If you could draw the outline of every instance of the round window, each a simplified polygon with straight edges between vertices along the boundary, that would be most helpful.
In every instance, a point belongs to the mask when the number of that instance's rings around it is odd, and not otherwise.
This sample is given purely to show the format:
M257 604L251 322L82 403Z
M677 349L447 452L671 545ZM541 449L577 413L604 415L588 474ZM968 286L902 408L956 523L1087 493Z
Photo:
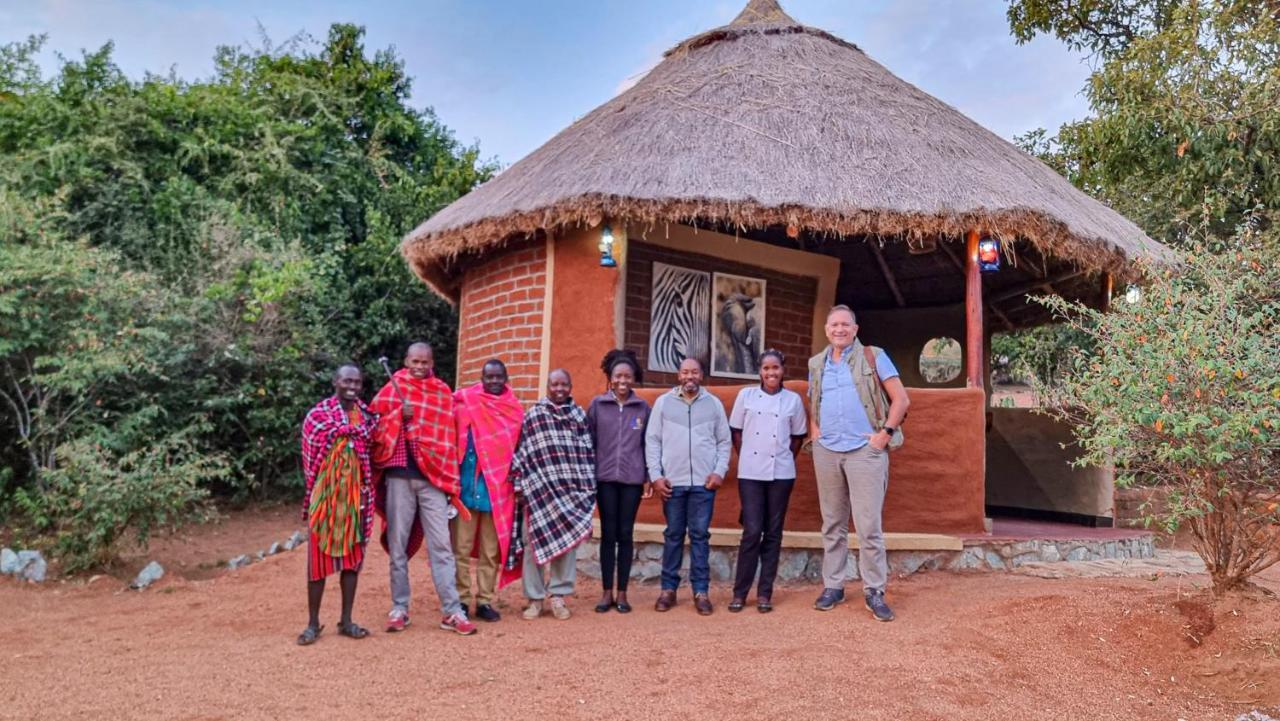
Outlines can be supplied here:
M959 377L962 367L962 352L960 343L956 340L951 338L942 337L931 339L924 344L919 360L919 367L921 375L926 382L936 384L948 383Z

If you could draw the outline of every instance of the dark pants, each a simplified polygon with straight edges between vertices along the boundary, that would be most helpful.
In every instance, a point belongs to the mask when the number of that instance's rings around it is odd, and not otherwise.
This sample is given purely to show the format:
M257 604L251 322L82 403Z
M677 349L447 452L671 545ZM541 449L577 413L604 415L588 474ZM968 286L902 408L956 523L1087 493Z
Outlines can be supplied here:
M738 487L741 504L741 520L743 532L738 555L733 594L735 598L747 598L759 564L759 583L757 597L771 598L778 565L783 535L783 527L790 496L794 485L794 479L763 481L738 479Z
M633 555L633 530L643 490L642 485L605 481L600 481L597 487L597 497L601 526L601 539L599 551L602 585L605 590L613 590L615 562L617 569L617 589L621 592L627 591Z
M714 505L715 492L699 486L673 488L671 497L664 502L663 509L667 524L665 529L661 581L662 590L676 590L679 585L684 543L686 532L690 543L690 582L695 594L709 593L710 574L709 561L709 528Z

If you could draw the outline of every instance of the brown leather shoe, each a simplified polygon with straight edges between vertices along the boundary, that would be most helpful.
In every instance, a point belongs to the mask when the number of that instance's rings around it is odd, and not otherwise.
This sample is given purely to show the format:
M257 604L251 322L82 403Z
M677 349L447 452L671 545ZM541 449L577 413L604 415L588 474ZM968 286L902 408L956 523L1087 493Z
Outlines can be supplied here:
M704 616L712 615L714 608L707 594L695 594L694 599L694 603L698 614Z
M671 609L676 603L676 592L673 590L662 590L655 604L655 610L659 612L665 612Z

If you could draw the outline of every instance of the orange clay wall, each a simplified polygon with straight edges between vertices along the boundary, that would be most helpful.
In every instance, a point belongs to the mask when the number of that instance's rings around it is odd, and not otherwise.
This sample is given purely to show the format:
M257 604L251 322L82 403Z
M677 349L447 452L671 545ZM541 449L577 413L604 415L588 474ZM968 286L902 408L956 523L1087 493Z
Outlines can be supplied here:
M903 447L891 454L889 487L884 508L884 529L889 532L932 532L941 533L982 532L984 517L984 393L979 389L911 389L909 417L902 427L906 437ZM797 460L798 475L784 527L793 531L821 531L821 518L810 453L802 452ZM730 464L730 473L716 499L712 527L738 528L739 504L736 483L736 453ZM655 498L642 502L638 522L665 524L660 503ZM741 386L718 386L708 389L723 402L728 413ZM638 391L651 404L665 389L648 388ZM789 381L786 386L805 397L808 384L803 381Z
M466 387L479 381L483 363L490 358L500 358L507 366L513 390L527 406L541 396L540 370L546 271L546 244L541 240L493 256L490 260L468 270L463 279L459 313L459 330L457 364L457 386Z

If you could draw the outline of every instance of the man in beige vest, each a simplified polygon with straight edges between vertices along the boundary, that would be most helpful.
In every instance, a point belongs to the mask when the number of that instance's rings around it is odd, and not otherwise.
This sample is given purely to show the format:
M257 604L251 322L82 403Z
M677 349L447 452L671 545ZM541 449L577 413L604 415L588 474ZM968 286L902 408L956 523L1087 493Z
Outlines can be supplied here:
M814 605L819 610L828 611L844 601L844 586L849 564L848 530L851 514L859 537L858 559L866 607L878 621L891 621L895 617L883 598L888 571L882 528L882 510L888 481L889 451L902 445L901 425L910 403L898 373L882 349L864 346L856 339L858 328L853 311L846 305L837 305L828 312L825 328L829 346L809 360L809 431L823 523L824 556L823 571L824 590Z

